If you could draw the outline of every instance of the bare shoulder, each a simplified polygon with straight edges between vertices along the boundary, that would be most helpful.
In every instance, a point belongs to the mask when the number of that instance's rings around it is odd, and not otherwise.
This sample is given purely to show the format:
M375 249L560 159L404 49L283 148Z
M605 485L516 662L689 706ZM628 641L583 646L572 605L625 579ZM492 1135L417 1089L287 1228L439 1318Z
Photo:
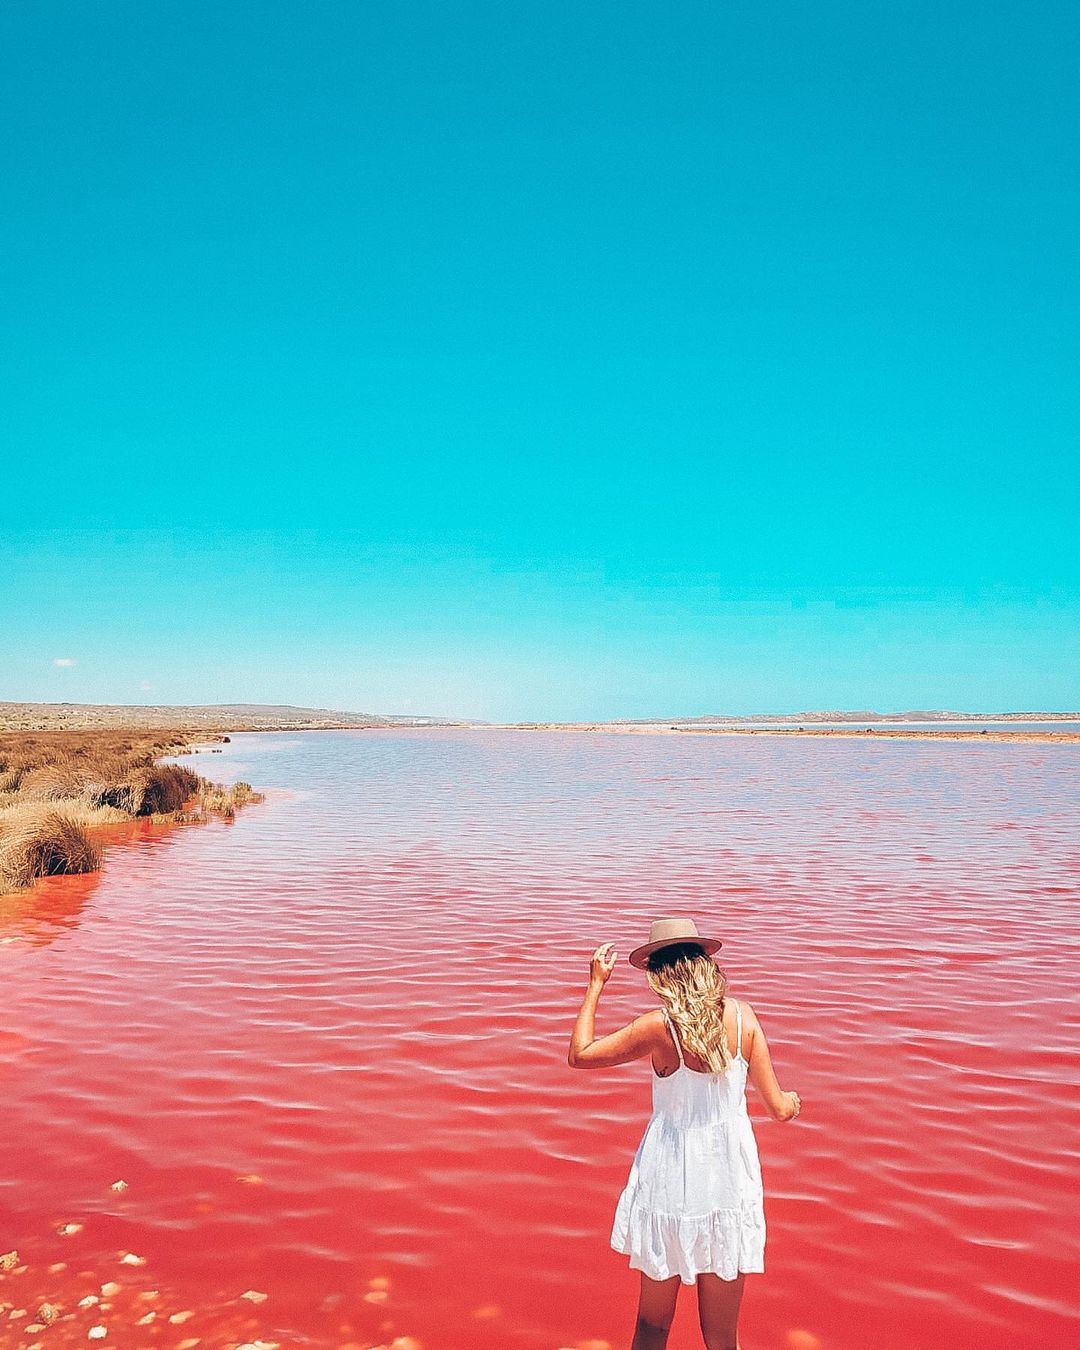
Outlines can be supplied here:
M742 1029L742 1046L744 1054L749 1058L749 1051L747 1047L753 1048L758 1033L761 1029L759 1020L751 1003L744 999L728 998L727 1003L733 1005L738 1003L738 1009L731 1012L729 1017L727 1006L725 1009L725 1023L731 1021L731 1030L734 1031L737 1025L738 1012L741 1011Z
M669 1044L669 1036L666 1020L662 1009L652 1009L636 1016L628 1027L636 1044L642 1047L643 1051L654 1052Z
M737 1000L742 1011L743 1023L746 1028L756 1027L760 1025L757 1015L751 1003L744 999Z
M649 1035L650 1039L660 1040L666 1038L667 1032L667 1023L663 1010L656 1008L641 1014L635 1019L633 1025Z

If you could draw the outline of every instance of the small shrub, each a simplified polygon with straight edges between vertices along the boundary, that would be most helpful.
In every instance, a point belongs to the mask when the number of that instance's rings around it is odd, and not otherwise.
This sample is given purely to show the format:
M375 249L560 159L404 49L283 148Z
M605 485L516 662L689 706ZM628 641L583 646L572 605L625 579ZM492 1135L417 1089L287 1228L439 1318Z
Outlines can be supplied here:
M136 816L144 816L173 813L182 809L185 803L199 788L200 780L194 772L184 766L174 765L152 765L132 771L124 781L101 789L97 799L103 804L110 805Z

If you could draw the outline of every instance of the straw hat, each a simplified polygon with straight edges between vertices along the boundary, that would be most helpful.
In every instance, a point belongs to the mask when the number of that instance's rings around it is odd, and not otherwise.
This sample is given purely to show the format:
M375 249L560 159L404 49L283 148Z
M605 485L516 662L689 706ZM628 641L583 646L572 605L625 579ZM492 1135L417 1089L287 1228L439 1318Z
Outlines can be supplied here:
M721 940L701 937L693 920L681 918L663 918L653 922L650 929L649 942L631 951L627 960L638 969L645 969L650 954L667 946L685 943L691 943L700 946L708 956L722 947Z

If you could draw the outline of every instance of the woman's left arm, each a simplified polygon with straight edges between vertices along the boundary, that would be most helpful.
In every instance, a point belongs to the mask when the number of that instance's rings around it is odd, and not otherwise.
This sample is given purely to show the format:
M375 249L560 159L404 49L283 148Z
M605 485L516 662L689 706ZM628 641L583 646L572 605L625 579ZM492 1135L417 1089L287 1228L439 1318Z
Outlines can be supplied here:
M597 949L592 959L589 984L573 1030L567 1061L571 1067L583 1069L609 1067L629 1062L651 1053L657 1040L657 1028L662 1016L659 1012L645 1014L611 1035L595 1039L595 1014L602 990L614 967L616 956L611 943L606 943Z

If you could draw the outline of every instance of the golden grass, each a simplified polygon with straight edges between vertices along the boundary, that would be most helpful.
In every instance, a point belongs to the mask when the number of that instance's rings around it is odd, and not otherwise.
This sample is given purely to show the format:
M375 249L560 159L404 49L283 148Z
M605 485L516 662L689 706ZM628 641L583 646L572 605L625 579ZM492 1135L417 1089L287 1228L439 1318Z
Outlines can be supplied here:
M77 799L52 803L18 800L5 803L5 797L0 793L0 838L11 828L19 827L28 821L38 820L47 809L58 812L76 824L88 829L96 829L121 823L130 819L129 814L112 806L94 806Z
M101 849L90 831L138 817L174 823L202 823L215 814L231 820L244 804L263 800L246 782L227 787L207 781L185 766L157 763L160 756L185 749L176 731L122 731L0 733L0 894L23 888L42 876L95 870L100 865Z

